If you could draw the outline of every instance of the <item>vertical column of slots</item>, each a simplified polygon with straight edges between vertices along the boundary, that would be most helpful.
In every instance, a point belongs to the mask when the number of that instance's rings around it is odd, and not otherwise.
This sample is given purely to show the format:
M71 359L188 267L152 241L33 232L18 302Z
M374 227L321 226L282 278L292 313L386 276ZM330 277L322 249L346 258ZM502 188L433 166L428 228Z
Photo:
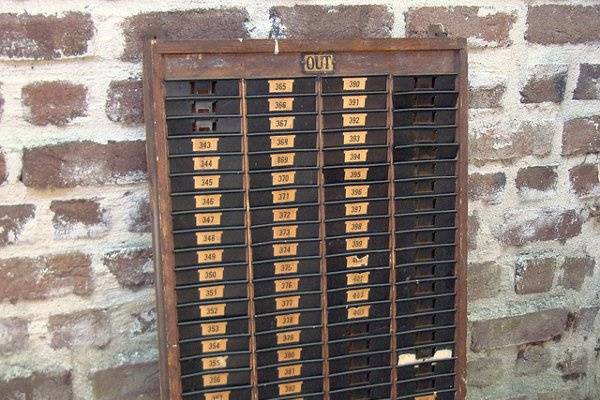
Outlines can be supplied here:
M324 172L327 290L329 349L330 399L388 399L390 395L390 276L388 171L387 76L364 76L360 77L322 77L324 159Z
M455 399L454 375L455 362L454 353L456 300L455 296L456 204L457 165L456 108L456 75L394 76L394 149L396 242L397 340L397 387L399 399L442 400Z
M272 399L301 397L306 400L322 398L322 359L319 227L316 101L314 78L250 79L246 81L247 122L250 171L250 192L253 281L254 288L258 389L259 399Z
M250 358L249 345L246 240L244 233L244 198L239 80L199 80L195 81L165 81L170 174L177 309L178 331L180 342L182 397L186 400L224 400L248 399L250 395Z

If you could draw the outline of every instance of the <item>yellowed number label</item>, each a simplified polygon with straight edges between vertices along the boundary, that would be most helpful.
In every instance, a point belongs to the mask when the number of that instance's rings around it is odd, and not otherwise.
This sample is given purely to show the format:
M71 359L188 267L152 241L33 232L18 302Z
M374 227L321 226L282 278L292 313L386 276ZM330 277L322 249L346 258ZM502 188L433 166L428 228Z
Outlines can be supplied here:
M196 232L196 242L198 245L219 244L222 242L222 238L223 232L221 231L210 231L208 232Z
M369 280L370 272L365 272L363 273L353 273L347 274L347 285L352 285L365 284L369 283Z
M227 326L227 322L215 322L211 323L202 323L201 326L201 332L203 336L220 335L225 334L226 332Z
M204 353L219 352L226 351L227 347L227 343L228 339L215 339L211 340L205 340L201 342L202 352Z
M299 324L300 314L298 313L292 313L294 314L289 314L279 315L275 316L276 322L276 327L280 328L281 327L285 327L298 325Z
M366 306L352 307L348 308L347 312L348 318L349 319L356 319L365 318L369 317L370 309L371 305L364 305Z
M197 254L197 262L199 263L203 263L222 262L223 249L215 249L213 250L208 250L198 251Z
M220 157L216 156L217 157L194 157L193 160L194 170L218 170L219 166Z
M295 180L296 171L285 171L287 172L283 172L271 173L272 177L272 182L273 186L284 185L292 184L296 181Z
M300 364L296 364L294 365L290 365L279 367L278 368L278 379L282 379L300 376L301 374L302 365Z
M345 145L358 144L365 144L366 142L367 135L367 131L356 131L352 132L344 132L343 135L343 144Z
M294 108L293 107L294 98L269 98L268 101L269 107L269 111L273 112L274 111L290 111Z
M301 330L297 330L295 331L291 331L276 333L277 343L279 345L297 343L300 341Z
M204 189L219 188L220 180L220 175L209 175L205 176L193 176L194 184L194 189Z
M275 288L275 292L280 293L282 292L297 291L299 286L299 278L293 278L291 279L285 279L275 280L274 282Z
M293 79L289 79L285 80L270 80L268 81L268 85L269 93L289 93L293 91L293 87L294 81Z
M369 255L366 255L362 257L354 256L350 256L346 257L346 264L347 268L351 268L364 267L368 266L369 259Z
M367 213L369 203L367 202L358 202L360 203L355 203L345 204L345 215L347 216L364 215Z
M279 395L283 396L284 395L289 395L301 393L302 389L303 382L301 381L297 381L299 382L293 382L280 384L278 385L279 391Z
M275 300L276 306L276 310L284 310L298 308L299 306L300 296L289 296L287 297L276 298Z
M345 221L345 231L348 233L366 232L368 229L369 221L370 220L366 219L365 220L361 220Z
M195 214L196 226L200 227L203 226L217 226L221 224L221 219L222 215L221 211L216 213L199 213Z
M230 391L225 391L221 392L216 392L208 393L204 394L204 400L229 400L230 398Z
M203 380L204 387L219 386L226 385L228 382L228 373L221 373L219 374L212 374L204 375L202 376Z
M349 181L356 180L363 180L367 179L369 168L348 168L344 169L344 179Z
M274 244L272 245L273 249L273 254L275 257L284 256L293 256L297 254L298 244L299 243L281 243L279 244Z
M200 282L202 282L222 280L224 276L224 268L222 267L217 267L219 268L214 268L200 269L198 272L198 278Z
M274 191L272 192L273 202L273 203L277 204L282 203L291 202L295 201L297 189L287 189L289 190L284 190Z
M360 95L358 96L344 96L342 97L343 105L342 105L344 109L350 109L365 108L366 101L367 97L366 95Z
M206 357L201 359L202 363L202 366L203 370L219 369L226 368L227 366L227 361L228 357L226 356L219 356L215 357Z
M366 122L366 118L367 114L365 113L354 113L352 114L342 114L342 124L345 128L346 127L365 126Z
M212 304L208 305L203 305L199 306L200 312L200 317L203 318L217 317L221 317L225 315L226 304Z
M222 194L213 194L211 195L198 195L194 196L196 208L207 208L220 207Z
M276 136L272 136L270 137L271 149L293 148L295 143L295 139L296 135L280 135Z
M363 198L368 196L368 192L369 186L367 185L361 185L357 186L346 186L345 189L345 194L346 198Z
M218 150L219 138L191 138L192 144L192 152L205 152L214 151Z
M292 129L294 128L295 116L286 116L282 117L269 117L270 125L270 130L285 130Z
M278 262L274 263L274 274L277 275L296 273L298 272L298 267L299 261L286 261L284 262Z
M295 158L295 153L281 153L277 154L274 154L270 155L271 161L271 166L274 167L289 166L293 166Z
M348 163L365 162L367 161L368 149L362 149L358 150L345 150L344 153L344 162Z
M361 90L365 90L368 77L354 77L352 78L343 78L343 90L346 91Z
M286 226L280 226L272 227L273 237L273 239L295 238L297 234L298 225L290 225Z
M301 354L302 348L293 348L295 349L291 349L279 350L277 352L278 358L278 362L281 362L298 360L301 358Z
M287 208L285 209L275 209L271 212L273 212L273 218L274 222L278 222L295 221L297 220L297 214L298 208ZM275 196L274 199L275 201Z
M223 298L224 294L224 285L220 285L218 286L204 287L198 289L199 293L199 298L202 300L206 300Z
M363 250L368 248L369 238L370 237L361 237L357 238L352 238L346 239L346 250Z
M347 302L365 301L369 299L369 295L370 289L366 288L365 289L349 290L347 292Z

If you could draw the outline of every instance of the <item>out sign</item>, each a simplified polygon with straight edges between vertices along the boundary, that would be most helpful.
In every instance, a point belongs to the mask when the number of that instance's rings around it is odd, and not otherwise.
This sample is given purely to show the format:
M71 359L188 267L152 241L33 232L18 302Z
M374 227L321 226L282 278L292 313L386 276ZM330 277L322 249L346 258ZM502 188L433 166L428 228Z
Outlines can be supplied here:
M309 55L304 55L303 64L305 73L324 73L333 72L334 62L333 55L329 54L311 54Z

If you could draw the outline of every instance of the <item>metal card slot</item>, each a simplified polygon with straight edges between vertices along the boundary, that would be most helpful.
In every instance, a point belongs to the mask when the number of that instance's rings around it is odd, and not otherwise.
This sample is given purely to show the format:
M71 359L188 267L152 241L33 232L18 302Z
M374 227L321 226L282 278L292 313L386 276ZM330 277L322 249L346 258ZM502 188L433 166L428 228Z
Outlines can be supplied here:
M229 336L242 336L248 334L248 317L232 317L234 318L216 319L209 321L191 321L178 323L178 326L180 338L180 343L186 343L192 341L196 342L198 338L211 338Z
M199 265L204 266L208 266L216 264L229 263L241 263L246 261L245 246L221 246L220 248L197 250L176 250L174 258L175 258L175 267L182 267Z
M330 272L349 272L347 271L363 268L367 268L386 267L389 263L389 251L387 248L383 250L369 250L368 252L358 253L345 253L338 255L333 255L327 254L326 259L327 271Z
M348 166L324 169L325 184L331 184L347 182L374 181L388 180L388 166L384 164L378 163L376 164L369 164L357 166Z
M435 302L440 301L447 304L447 298L443 297L439 297L435 298L424 299L423 303L418 307L423 308L429 307L429 310L419 310L419 312L407 314L401 316L397 316L397 333L404 333L419 332L423 330L431 330L443 327L451 326L454 324L455 308L452 307L443 311L436 310L431 308L435 306ZM411 299L401 299L406 302Z
M370 217L360 214L352 218L326 222L325 229L326 235L327 237L338 236L346 234L371 233L380 233L388 231L388 216L380 216Z
M415 265L407 265L397 269L396 272L396 281L399 282L433 278L440 278L454 276L455 270L454 265L454 261L447 261L443 262L421 263Z
M347 94L335 96L323 96L323 111L333 111L346 110L363 109L367 110L380 109L386 109L387 96L384 94L370 94L366 93L364 94Z
M383 145L387 145L387 131L382 129L341 129L338 131L331 130L323 133L324 148L353 147L358 146Z
M240 99L187 99L185 100L167 100L165 103L165 112L168 117L175 116L184 116L196 114L215 116L238 114L240 113Z
M172 194L172 209L175 211L189 211L196 210L204 212L217 211L217 209L240 208L244 206L244 200L242 192L235 190L228 190L230 191L220 190L222 191L197 194L189 194L187 192L176 194Z
M387 83L387 76L363 75L362 76L344 77L325 77L322 82L323 88L322 86L323 93L331 93L371 91L386 91Z
M389 330L390 322L389 318L384 317L377 319L370 319L351 321L345 321L341 323L331 324L328 326L329 338L332 342L345 344L336 347L333 352L329 352L331 357L336 357L349 356L349 353L345 351L347 342L352 340L366 338L374 336L379 337L384 337L389 334ZM389 349L379 349L382 351L389 351ZM355 351L351 354L360 354Z
M234 353L247 352L249 348L249 337L246 335L240 335L236 336L231 335L224 337L209 337L192 340L188 340L180 343L180 353L182 360L186 359L196 359L200 356L210 356L221 355L225 353Z
M293 293L289 294L279 292L277 297L255 299L257 316L258 315L273 313L283 311L295 312L297 310L301 309L320 308L320 300L321 296L319 292L311 294L301 294ZM313 288L317 290L320 288Z
M322 346L320 342L316 344L306 345L300 345L282 346L271 349L263 349L257 350L257 363L258 367L269 366L275 366L281 363L314 360L320 360L322 357Z
M278 189L279 187L283 187L295 185L302 186L315 186L318 182L318 170L314 169L295 169L291 170L277 170L266 172L252 172L250 175L250 185L252 189L273 188Z
M388 149L384 147L354 147L347 149L335 149L325 150L324 157L325 166L343 166L346 168L357 168L367 164L382 164L386 163Z
M281 366L262 368L258 370L258 379L259 383L267 383L276 381L301 378L320 377L322 374L322 361L318 361L314 362L299 362L287 364Z
M239 96L239 79L216 79L214 80L166 80L164 83L165 93L167 97L177 96L196 95L227 96Z
M391 368L387 367L380 367L378 368L373 368L361 371L348 371L335 375L330 373L330 386L333 390L356 386L366 386L373 383L389 382L391 379Z
M434 144L452 143L456 141L456 128L452 127L447 128L431 127L412 127L405 129L394 129L394 143L396 146L400 146L425 143Z
M374 200L370 199L364 200L358 199L354 201L348 201L325 204L325 210L326 220L343 219L351 219L375 216L387 216L389 203L387 199L379 200Z
M437 160L433 161L423 161L412 163L413 162L398 164L394 165L395 174L395 178L403 179L407 179L419 177L430 177L454 175L456 174L456 161L452 160Z
M256 317L256 332L291 329L296 329L304 327L308 327L320 324L320 318L321 310L312 308L314 309L300 309L277 314L265 314Z
M427 228L405 231L396 231L396 246L399 248L409 247L413 245L438 244L452 244L456 239L456 227L450 227L445 229L435 228Z
M298 115L268 116L249 116L247 119L248 133L271 132L304 131L312 131L316 130L316 114L296 114Z
M385 128L387 123L387 113L380 111L370 111L366 112L353 112L341 113L323 114L323 129L330 130L330 129L363 128Z
M390 363L390 351L383 351L381 352L376 352L366 353L362 355L346 355L334 358L330 358L329 367L330 365L330 373L334 374L339 373L343 373L347 371L381 367L387 367Z
M382 302L375 302L354 304L350 307L346 305L330 307L328 313L329 319L332 323L348 321L358 321L371 318L389 317L389 301Z
M397 299L396 304L398 316L400 312L408 314L420 313L451 310L455 308L455 294L440 294L442 295L424 296L420 298L404 299Z
M415 246L411 248L396 249L396 260L401 264L419 261L423 262L426 261L439 261L454 258L455 254L455 244L444 245L437 245Z
M203 372L211 372L230 369L247 369L250 365L250 355L247 351L246 353L228 353L212 355L208 354L205 356L192 358L181 361L181 365L182 375L196 374Z
M189 135L208 134L212 136L217 133L241 133L241 118L237 116L233 117L191 118L168 119L166 122L167 124L167 131L169 136L176 137L184 135Z
M310 275L319 273L320 269L319 258L315 256L302 259L294 258L279 261L274 261L263 263L253 263L254 273L254 279L261 279L273 277L277 278L288 276L294 274L306 274Z
M244 214L242 210L236 211L221 210L223 211L217 211L195 212L177 214L172 217L173 228L175 233L181 230L192 229L198 227L220 227L243 226L245 225Z
M406 365L397 367L396 369L399 380L409 381L417 379L424 379L439 376L446 376L453 373L455 369L455 358L450 358L448 359L443 359L432 361L410 363Z
M278 151L289 149L290 150L312 150L316 149L316 133L302 133L295 132L288 134L275 134L253 135L248 137L249 152L252 153L259 152L263 152L267 150Z
M378 181L376 182L362 182L359 184L352 183L331 185L325 187L325 200L328 201L345 200L350 201L354 201L370 199L385 198L388 194L388 184Z
M456 90L456 84L457 74L441 74L437 75L417 75L393 76L393 92L428 91L434 90L439 91Z
M313 96L288 96L284 97L279 96L275 97L270 97L248 98L246 101L248 115L263 114L270 112L276 113L279 112L303 112L314 113L316 110L316 98Z
M405 395L418 393L450 389L454 388L454 379L455 373L417 380L402 380L398 381L398 395Z
M390 398L390 389L391 387L389 383L383 383L381 384L370 384L366 386L359 387L361 386L339 389L330 391L330 396L331 400L347 400L349 397L354 400L388 399Z
M450 159L454 160L456 158L459 146L458 143L437 143L433 144L422 144L414 145L394 146L394 161L417 160L437 160Z
M301 276L284 276L269 280L262 280L256 283L255 284L255 297L259 297L277 295L290 295L296 292L303 292L319 290L320 286L320 277L312 275L305 275Z
M177 313L178 321L182 322L201 319L211 319L229 317L248 316L247 299L229 299L227 300L219 300L219 303L212 303L204 302L197 304L189 303L185 305L177 305Z
M205 373L198 376L192 376L184 378L182 376L182 391L196 391L209 388L214 388L218 387L221 388L226 386L247 385L250 383L250 372L247 368L233 372Z
M394 126L403 126L422 125L426 126L435 125L452 125L456 123L456 109L439 109L420 109L422 110L415 109L394 111L394 118L393 120Z
M181 138L173 138L168 140L169 155L175 155L195 153L209 153L216 152L241 153L241 136L237 135L223 136L207 135L203 137Z
M319 238L319 227L318 223L299 223L291 224L280 224L258 228L253 227L251 232L252 242L254 244L266 243L284 239L302 239Z
M397 334L398 349L403 352L407 352L414 348L424 346L441 343L452 343L455 339L456 325L452 325L447 328L440 327L432 328L426 330L424 329L414 332Z
M178 176L171 177L171 187L172 193L194 192L195 191L212 192L222 190L243 189L242 174L235 174L194 175Z
M273 205L269 207L255 208L251 214L252 226L259 226L276 223L311 221L318 221L318 207L315 207L316 201L314 202L308 202L304 204L292 204L288 205L284 204L278 205Z
M361 252L387 249L389 245L389 236L386 234L378 234L377 236L373 235L369 236L357 236L350 238L341 237L335 238L328 237L326 243L327 254L332 255L341 254L349 252Z
M356 288L349 286L363 285L367 285L367 286L379 284L384 284L388 285L388 291L389 289L389 267L382 267L384 268L366 269L361 268L347 269L345 273L328 273L327 277L328 285L328 290L352 289ZM386 281L385 276L387 272L388 278ZM360 280L365 280L365 282L361 284Z
M268 153L262 154L252 154L249 156L250 162L250 171L267 170L275 168L304 167L317 167L317 152L313 151L292 151L294 152L289 152L269 154Z
M355 303L359 302L382 301L389 299L390 288L389 285L370 286L349 287L344 290L328 291L328 305L332 306L345 305L351 306Z
M211 246L221 244L228 245L245 244L245 235L242 229L217 229L190 231L173 235L174 237L173 241L175 250L176 249L190 248L200 246Z
M306 187L296 187L273 190L267 190L255 191L250 193L250 202L251 206L284 206L316 202L318 198L317 188L313 186L308 186Z
M246 79L247 95L251 96L255 95L278 94L286 94L291 93L295 94L300 93L315 93L315 78L302 78L295 77L291 78L256 79Z
M237 154L227 155L216 155L196 157L182 157L170 158L169 163L171 173L187 173L207 171L207 172L220 171L242 171L242 156Z
M395 94L393 97L393 105L394 109L418 108L422 107L426 108L431 107L452 107L456 106L458 96L458 92L439 92L432 91L428 92L422 92L407 94Z
M322 378L314 379L302 378L297 380L291 379L281 383L267 384L259 385L259 395L261 399L269 399L273 400L280 399L290 399L297 398L298 395L301 395L303 399L310 400L315 400L314 396L308 399L305 395L322 392Z
M321 341L321 325L301 328L292 327L288 329L282 330L281 329L274 332L265 333L263 332L257 332L256 339L256 343L257 349L266 349L279 346L298 346Z
M405 213L409 213L429 211L443 211L456 209L456 194L452 193L450 194L404 197L396 198L396 209L401 210Z
M217 265L213 265L203 266L199 268L196 266L181 268L176 268L176 285L184 285L202 283L211 283L221 281L238 281L246 279L246 264L219 264Z
M230 299L235 298L247 298L247 288L246 282L235 283L233 282L227 282L227 284L221 280L209 285L197 286L186 286L177 289L177 303L188 303L206 300Z
M422 195L433 194L448 194L456 192L456 177L450 177L415 178L404 180L395 180L396 194L400 196L408 196L418 194Z

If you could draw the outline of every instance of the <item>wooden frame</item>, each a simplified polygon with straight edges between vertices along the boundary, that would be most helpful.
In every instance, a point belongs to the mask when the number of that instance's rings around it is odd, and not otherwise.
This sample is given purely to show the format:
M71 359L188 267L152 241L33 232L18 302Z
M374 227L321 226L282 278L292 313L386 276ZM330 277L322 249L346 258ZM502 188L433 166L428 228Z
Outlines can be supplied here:
M266 55L281 57L309 52L314 53L330 52L336 54L348 53L391 54L401 54L404 69L417 73L421 70L426 73L451 72L458 74L458 94L457 136L460 144L458 159L458 187L457 206L458 214L456 280L456 369L455 383L456 399L465 398L466 362L466 324L467 186L467 129L468 107L467 59L465 40L460 39L436 39L325 40L321 41L281 40L164 41L153 39L147 42L144 51L144 108L147 137L147 157L153 218L153 236L156 277L161 393L162 399L181 400L180 368L175 290L175 280L172 233L170 187L167 146L163 79L171 77L204 79L204 72L194 73L201 67L199 54L229 57L246 57L250 60ZM251 68L244 70L233 68L205 76L217 79L218 73L242 79L251 76L273 77L290 73L279 73L276 65L261 72ZM373 65L373 73L390 73L389 64ZM355 72L350 68L339 71L340 75ZM427 64L439 58L443 59L444 64ZM408 53L416 57L403 57ZM258 397L253 391L253 399ZM241 68L249 66L242 64Z

